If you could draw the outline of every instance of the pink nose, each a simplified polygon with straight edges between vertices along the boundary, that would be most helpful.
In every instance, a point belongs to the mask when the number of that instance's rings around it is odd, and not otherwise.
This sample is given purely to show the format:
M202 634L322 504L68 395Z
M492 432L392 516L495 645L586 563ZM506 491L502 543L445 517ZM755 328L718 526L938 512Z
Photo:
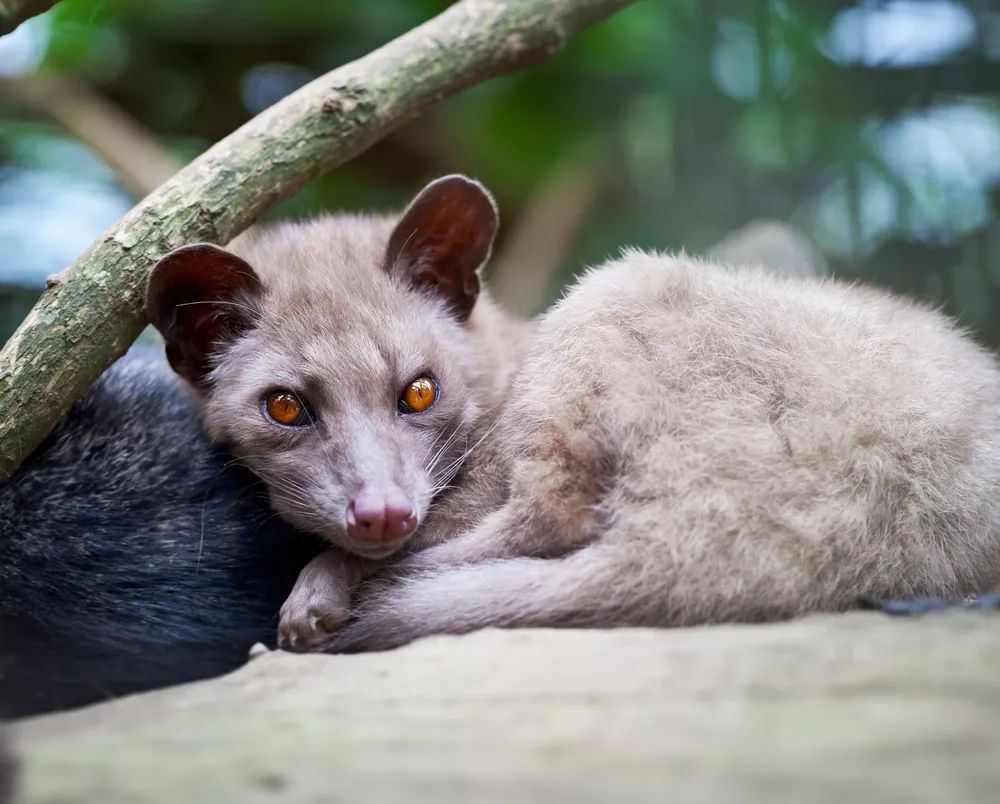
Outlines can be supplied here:
M410 534L416 528L416 518L413 506L404 491L394 483L376 486L372 485L365 485L349 502L346 514L346 524L349 537L357 541L374 542L390 542L399 540Z

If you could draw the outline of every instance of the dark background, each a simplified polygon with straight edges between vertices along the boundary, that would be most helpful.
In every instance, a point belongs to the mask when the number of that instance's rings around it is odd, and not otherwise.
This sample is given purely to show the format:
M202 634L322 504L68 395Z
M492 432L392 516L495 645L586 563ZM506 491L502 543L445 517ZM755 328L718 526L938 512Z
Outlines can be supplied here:
M497 271L513 263L557 275L543 294L521 301L531 308L552 297L576 270L616 253L622 245L699 251L733 228L765 215L793 222L814 239L837 274L885 285L945 306L994 346L1000 343L1000 101L1000 2L944 0L836 2L829 0L643 0L578 38L548 65L474 88L394 134L364 155L312 184L273 215L302 217L321 209L384 208L402 204L427 179L446 172L464 171L484 181L497 195L505 221ZM179 162L184 162L298 85L397 36L448 6L440 0L67 0L0 42L0 251L0 342L8 336L50 273L60 271L135 200L110 168L51 120L44 103L25 103L16 90L22 76L36 72L71 78L132 116Z

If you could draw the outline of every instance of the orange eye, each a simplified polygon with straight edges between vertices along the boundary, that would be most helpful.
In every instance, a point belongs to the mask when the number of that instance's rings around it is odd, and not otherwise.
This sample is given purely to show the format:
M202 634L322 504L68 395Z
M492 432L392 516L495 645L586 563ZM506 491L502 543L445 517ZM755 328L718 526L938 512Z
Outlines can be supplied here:
M310 423L303 403L295 393L283 390L269 392L265 398L265 408L268 416L277 423L288 426L298 426Z
M400 410L404 413L418 413L427 410L435 403L438 390L437 385L431 377L424 375L415 379L406 387L400 400Z

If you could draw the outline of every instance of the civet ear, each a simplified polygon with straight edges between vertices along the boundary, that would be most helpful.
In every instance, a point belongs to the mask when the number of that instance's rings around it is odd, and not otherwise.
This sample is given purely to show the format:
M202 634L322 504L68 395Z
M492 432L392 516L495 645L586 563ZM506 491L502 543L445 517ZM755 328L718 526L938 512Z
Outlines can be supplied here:
M431 182L414 199L406 209L391 235L385 258L387 270L406 278L416 287L429 289L445 300L456 317L461 321L468 320L480 291L478 271L488 260L499 224L498 209L492 197L481 183L460 175L449 175Z
M261 284L255 272L243 259L214 244L200 243L178 248L165 256L154 266L148 281L146 299L146 311L152 323L165 338L168 361L175 371L197 387L205 388L212 365L212 356L221 347L254 325L247 301L260 292Z

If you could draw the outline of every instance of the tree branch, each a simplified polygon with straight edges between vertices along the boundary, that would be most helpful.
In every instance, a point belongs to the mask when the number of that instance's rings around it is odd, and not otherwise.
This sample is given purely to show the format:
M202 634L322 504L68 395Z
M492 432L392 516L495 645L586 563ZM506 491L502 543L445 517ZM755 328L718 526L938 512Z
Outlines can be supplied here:
M179 170L180 166L157 140L135 120L83 82L65 76L45 75L31 75L0 79L0 89L18 103L50 118L72 136L94 151L117 175L122 183L135 199L142 198Z
M543 61L558 51L569 37L635 0L461 0L437 17L379 49L310 83L253 119L207 151L127 214L62 274L51 278L40 300L0 353L0 479L8 478L102 370L125 351L145 324L141 301L149 268L169 249L191 241L227 242L266 210L296 192L306 181L360 153L389 131L434 104L472 84Z
M26 20L47 11L56 4L59 0L0 0L0 36L10 33Z
M558 273L565 263L572 244L597 198L607 167L604 144L591 142L572 153L555 166L508 231L503 249L492 262L491 293L504 308L523 315L534 315L541 309Z

